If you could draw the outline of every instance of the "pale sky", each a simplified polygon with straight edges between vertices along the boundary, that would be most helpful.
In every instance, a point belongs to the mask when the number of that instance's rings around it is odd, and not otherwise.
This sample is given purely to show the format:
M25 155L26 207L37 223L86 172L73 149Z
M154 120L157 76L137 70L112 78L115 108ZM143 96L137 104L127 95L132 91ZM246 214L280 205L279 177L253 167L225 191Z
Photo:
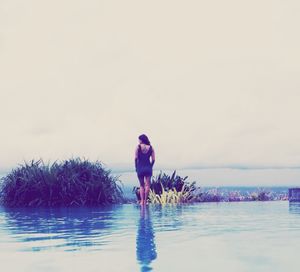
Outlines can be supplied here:
M300 167L300 38L298 34L300 23L300 2L295 0L230 0L194 1L94 0L62 0L42 1L0 0L0 7L0 140L0 169L8 169L25 160L42 158L46 161L81 156L94 160L98 159L113 167L133 167L133 154L139 133L147 133L156 151L158 168L212 167L283 168ZM294 181L300 180L300 169Z

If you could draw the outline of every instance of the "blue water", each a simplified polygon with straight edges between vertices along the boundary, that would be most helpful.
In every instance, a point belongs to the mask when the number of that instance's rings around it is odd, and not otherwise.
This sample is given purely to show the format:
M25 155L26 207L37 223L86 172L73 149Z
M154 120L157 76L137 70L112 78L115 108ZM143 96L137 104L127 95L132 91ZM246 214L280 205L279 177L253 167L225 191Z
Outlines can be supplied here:
M300 249L300 204L290 204L286 202L243 202L241 203L204 203L192 205L170 206L151 206L143 209L139 206L130 204L101 208L67 209L0 209L0 257L1 267L5 267L9 271L120 271L200 271L204 269L208 271L265 271L299 271L300 261L299 255Z

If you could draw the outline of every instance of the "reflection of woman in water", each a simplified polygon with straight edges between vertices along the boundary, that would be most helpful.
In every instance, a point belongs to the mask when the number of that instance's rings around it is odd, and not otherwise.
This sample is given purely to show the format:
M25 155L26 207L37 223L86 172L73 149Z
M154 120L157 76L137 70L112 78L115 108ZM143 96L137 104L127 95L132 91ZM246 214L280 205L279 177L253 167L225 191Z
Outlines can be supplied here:
M154 233L152 223L150 218L149 209L148 207L142 206L140 207L141 211L139 223L137 236L136 243L136 249L137 259L141 265L141 271L143 272L152 270L153 269L149 266L152 260L153 261L157 256L156 249L154 237Z
M140 191L141 205L142 205L146 204L148 196L150 189L150 179L152 175L152 170L155 160L155 155L153 147L152 147L148 138L145 134L143 134L139 136L139 144L136 149L135 154L135 165L140 185ZM150 158L151 156L151 160L150 162Z

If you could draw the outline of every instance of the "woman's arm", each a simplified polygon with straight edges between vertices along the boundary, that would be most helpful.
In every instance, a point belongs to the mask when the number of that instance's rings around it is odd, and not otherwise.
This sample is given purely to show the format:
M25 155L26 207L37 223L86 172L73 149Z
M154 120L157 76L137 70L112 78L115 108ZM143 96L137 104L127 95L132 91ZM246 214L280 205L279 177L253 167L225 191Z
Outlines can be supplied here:
M138 154L138 150L139 146L137 146L135 152L135 168L137 171Z
M152 146L151 162L152 168L155 162L155 152L153 148Z

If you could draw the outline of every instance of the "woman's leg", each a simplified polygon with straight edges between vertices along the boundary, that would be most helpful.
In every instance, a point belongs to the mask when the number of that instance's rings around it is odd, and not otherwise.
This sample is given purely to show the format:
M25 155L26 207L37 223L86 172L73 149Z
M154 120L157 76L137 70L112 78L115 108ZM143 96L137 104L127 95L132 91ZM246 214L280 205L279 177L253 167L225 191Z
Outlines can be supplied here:
M141 186L140 189L140 197L141 199L140 204L143 205L144 205L145 201L145 191L144 187Z
M145 191L144 180L144 176L138 176L140 184L140 200L141 198L140 203L142 205L144 205L145 201Z
M145 204L147 201L150 189L150 181L151 177L150 176L146 176L145 179L145 196L144 200L145 198Z

